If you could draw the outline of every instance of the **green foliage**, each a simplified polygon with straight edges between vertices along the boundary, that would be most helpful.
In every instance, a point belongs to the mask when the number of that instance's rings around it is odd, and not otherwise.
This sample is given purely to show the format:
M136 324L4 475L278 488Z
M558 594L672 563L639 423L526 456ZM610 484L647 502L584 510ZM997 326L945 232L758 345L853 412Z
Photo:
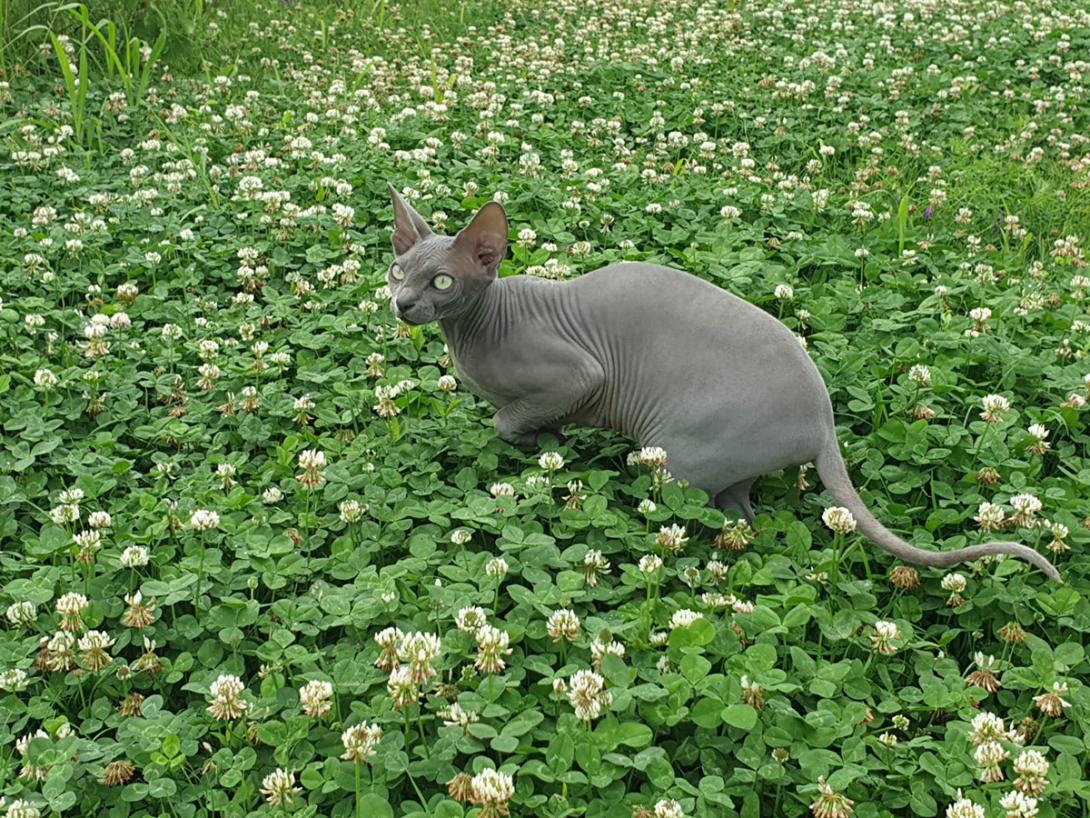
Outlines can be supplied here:
M1035 795L1043 818L1090 809L1090 756L1087 388L1090 289L1083 246L1090 234L1085 73L1076 62L1090 44L1073 2L1031 8L934 7L926 14L821 4L359 3L229 4L3 7L10 74L2 93L0 235L0 795L49 815L178 816L320 815L464 818L503 814L499 804L457 798L474 778L519 816L796 816L852 808L857 816L942 815L961 796L1002 817L1013 787ZM488 406L460 384L437 327L400 327L384 305L390 222L388 179L449 234L497 194L512 217L511 249L500 273L571 277L620 260L647 260L682 267L769 310L802 338L828 382L852 476L878 516L912 543L938 551L995 538L1023 541L1056 559L1064 585L1013 559L910 574L857 535L835 535L820 522L829 501L810 474L770 474L758 484L755 526L724 519L699 492L628 459L634 442L578 426L543 444L561 466L498 440ZM1049 761L1044 788L1015 760L1031 748ZM663 344L682 316L662 316ZM986 712L1004 724L988 739Z

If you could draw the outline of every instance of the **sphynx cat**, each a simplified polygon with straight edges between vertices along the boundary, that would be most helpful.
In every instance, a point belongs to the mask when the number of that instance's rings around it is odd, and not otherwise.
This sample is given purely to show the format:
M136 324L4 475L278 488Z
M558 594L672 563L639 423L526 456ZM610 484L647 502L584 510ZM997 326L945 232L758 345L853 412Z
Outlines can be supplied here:
M659 446L667 452L671 473L708 493L718 508L737 510L751 520L750 488L760 475L812 461L830 495L853 514L861 534L902 560L926 566L946 566L991 555L1010 554L1037 564L1052 580L1061 576L1044 556L1022 544L996 541L947 552L925 551L898 538L871 514L854 489L840 452L830 398L819 371L790 330L763 310L687 272L646 263L615 263L565 283L526 276L496 277L506 252L509 229L505 209L495 201L484 204L467 227L453 237L436 234L391 185L395 220L392 242L396 258L388 273L394 315L412 326L438 321L462 381L472 393L497 407L493 421L500 438L519 446L534 446L539 434L572 423L617 430L646 446Z

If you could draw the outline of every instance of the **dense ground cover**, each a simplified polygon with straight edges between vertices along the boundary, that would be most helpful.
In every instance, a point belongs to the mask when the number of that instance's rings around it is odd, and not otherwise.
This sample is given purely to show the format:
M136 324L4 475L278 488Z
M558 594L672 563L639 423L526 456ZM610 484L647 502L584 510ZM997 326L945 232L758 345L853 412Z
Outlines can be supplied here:
M275 3L226 11L193 6L198 53L166 66L167 46L107 66L101 41L82 27L6 74L0 212L0 599L0 779L6 815L604 816L1079 816L1089 808L1090 712L1085 647L1090 628L1088 400L1090 181L1089 16L1078 2L819 3L515 2L506 5L330 7ZM446 233L492 197L507 204L512 250L501 272L567 278L623 258L679 265L765 307L797 331L828 381L854 480L887 524L924 548L945 549L1000 536L1039 547L1065 574L1062 586L1013 559L917 573L821 523L828 501L806 473L771 475L760 484L755 527L725 519L622 438L582 428L534 453L498 441L486 406L460 387L436 327L399 327L384 301L391 221L387 179Z

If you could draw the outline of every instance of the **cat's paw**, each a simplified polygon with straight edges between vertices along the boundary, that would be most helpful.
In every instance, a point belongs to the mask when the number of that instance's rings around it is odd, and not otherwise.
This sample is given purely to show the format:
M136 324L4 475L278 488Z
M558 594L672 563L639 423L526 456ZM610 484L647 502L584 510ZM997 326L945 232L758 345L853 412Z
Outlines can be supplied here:
M500 438L511 445L521 448L535 448L538 434L537 430L527 431L514 427L505 421L504 416L498 413L494 417L494 425Z
M526 433L507 432L507 433L500 433L501 439L513 446L524 449L533 449L537 447L538 434L536 432Z

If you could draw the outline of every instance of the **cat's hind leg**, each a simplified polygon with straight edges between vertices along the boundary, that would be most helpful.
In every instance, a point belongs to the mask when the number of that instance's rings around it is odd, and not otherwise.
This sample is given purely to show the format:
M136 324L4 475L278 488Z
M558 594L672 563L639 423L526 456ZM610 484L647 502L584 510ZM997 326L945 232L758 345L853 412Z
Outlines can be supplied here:
M714 499L714 506L722 511L736 511L741 513L748 522L752 523L754 519L754 513L749 496L750 490L756 479L747 479L734 484L719 492Z

